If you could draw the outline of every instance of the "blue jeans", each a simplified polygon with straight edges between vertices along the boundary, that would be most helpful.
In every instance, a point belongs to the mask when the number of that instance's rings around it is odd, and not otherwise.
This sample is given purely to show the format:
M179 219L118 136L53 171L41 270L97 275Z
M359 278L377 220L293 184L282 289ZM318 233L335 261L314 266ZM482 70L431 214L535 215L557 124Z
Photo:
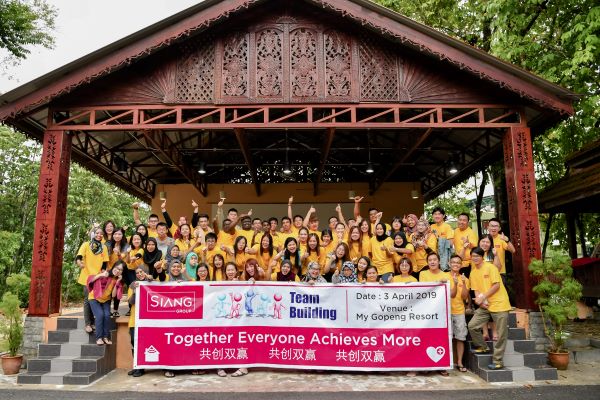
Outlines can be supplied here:
M110 308L111 302L109 301L101 303L94 299L95 300L89 300L89 303L96 321L96 339L110 338Z

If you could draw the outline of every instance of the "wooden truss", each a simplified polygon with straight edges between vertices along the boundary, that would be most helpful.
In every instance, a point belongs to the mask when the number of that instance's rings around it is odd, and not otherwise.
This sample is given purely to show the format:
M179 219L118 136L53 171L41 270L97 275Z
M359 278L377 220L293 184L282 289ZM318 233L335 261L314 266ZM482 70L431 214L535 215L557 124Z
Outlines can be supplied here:
M407 104L396 104L282 105L231 106L221 105L210 106L188 105L173 105L99 106L94 107L54 108L49 114L48 129L97 131L120 130L170 129L182 130L251 128L258 129L283 128L344 128L351 129L374 128L498 128L525 127L526 123L522 110L513 106L497 104L483 105L449 105Z

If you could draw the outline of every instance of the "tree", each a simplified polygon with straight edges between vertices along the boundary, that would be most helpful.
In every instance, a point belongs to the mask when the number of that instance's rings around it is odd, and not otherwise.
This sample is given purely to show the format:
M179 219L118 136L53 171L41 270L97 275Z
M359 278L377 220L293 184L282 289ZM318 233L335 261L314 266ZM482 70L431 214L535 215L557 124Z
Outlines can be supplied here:
M548 80L563 86L581 95L574 105L576 114L534 139L534 156L538 190L542 190L562 177L565 171L564 163L566 156L586 144L600 137L600 81L598 77L600 69L600 5L597 0L464 0L424 0L417 2L406 0L377 0L383 5L511 63L515 64ZM598 219L598 215L586 215L583 224L589 227L586 232L597 232L593 224ZM501 175L493 171L492 175L497 181ZM555 231L554 238L565 238Z
M52 48L54 44L54 39L51 32L55 29L54 22L58 11L44 0L0 0L0 49L2 49L7 53L1 55L4 68L9 65L16 65L22 60L26 58L30 51L29 47L39 45L48 48Z
M0 296L6 287L5 280L9 275L30 274L34 233L35 211L37 202L39 167L42 149L38 143L7 127L0 125L0 158L5 160L0 176L0 254ZM79 271L74 264L74 258L81 243L89 239L88 233L95 221L101 224L108 219L113 220L117 227L124 226L133 227L131 203L138 200L108 183L101 178L73 162L70 169L63 264L63 289L69 291L67 298L81 295L80 287L70 284L77 279ZM148 213L149 207L145 205L141 213Z

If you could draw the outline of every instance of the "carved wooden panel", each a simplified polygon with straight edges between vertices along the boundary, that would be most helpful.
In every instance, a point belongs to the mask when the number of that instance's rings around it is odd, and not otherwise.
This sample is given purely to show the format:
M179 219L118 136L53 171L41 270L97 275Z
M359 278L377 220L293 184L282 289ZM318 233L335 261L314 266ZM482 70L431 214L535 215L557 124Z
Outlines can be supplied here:
M248 97L248 34L244 32L236 32L223 39L222 62L222 70L221 93L222 97Z
M351 97L352 83L351 75L352 67L352 42L349 36L340 32L331 30L324 33L325 63L325 72L326 96L342 101Z
M158 104L162 103L209 104L277 103L406 102L429 104L436 103L503 103L502 95L479 80L473 86L473 78L452 68L440 68L440 62L429 59L418 53L386 40L374 33L349 24L339 24L325 16L305 13L298 9L290 16L289 11L274 11L237 21L232 21L184 40L125 69L76 91L57 102L61 105L128 104Z
M256 43L256 98L281 98L283 91L283 32L276 29L266 29L255 33Z
M214 98L215 47L214 44L214 38L209 35L203 35L198 41L187 41L180 46L181 56L177 61L176 84L176 91L175 100L179 103L211 103Z
M297 99L317 97L318 93L318 75L317 66L318 36L316 31L308 28L301 28L293 30L290 34L290 56L291 72L290 70L291 97Z
M391 50L382 48L376 44L372 37L366 37L360 41L359 46L360 68L360 96L362 101L398 101L399 96L398 89L398 57Z

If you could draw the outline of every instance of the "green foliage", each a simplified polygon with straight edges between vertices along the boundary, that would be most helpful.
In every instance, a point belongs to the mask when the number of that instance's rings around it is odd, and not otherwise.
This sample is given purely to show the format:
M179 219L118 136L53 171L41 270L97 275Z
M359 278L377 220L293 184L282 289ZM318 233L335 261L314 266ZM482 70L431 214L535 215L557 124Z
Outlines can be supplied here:
M464 0L424 0L417 2L409 0L375 0L379 3L415 20L456 38L578 93L583 97L574 104L575 114L545 133L536 137L533 144L537 185L538 190L542 190L562 177L565 172L564 162L567 156L584 145L600 138L600 81L598 77L600 69L600 3L596 0ZM583 220L590 243L600 243L600 231L596 229L599 215L586 215ZM566 250L564 224L554 223L550 239L559 239Z
M533 276L538 279L538 284L532 288L537 295L537 302L544 319L550 321L550 326L545 326L545 330L550 342L550 352L565 352L565 341L568 336L563 327L569 318L577 315L576 303L582 296L582 285L572 277L571 259L564 256L556 256L545 261L535 259L529 264L529 269Z
M0 305L0 312L2 313L4 318L0 320L0 332L7 341L8 345L8 349L10 356L15 356L17 353L21 345L23 337L23 326L22 313L19 306L20 302L18 296L7 291L3 296Z
M54 41L51 32L54 28L54 21L57 15L56 9L44 0L0 0L0 48L5 49L14 57L18 59L24 59L30 53L29 46L36 45L41 45L47 48L52 48Z
M41 147L38 143L7 127L0 125L0 158L6 161L0 174L0 245L0 295L6 288L5 279L12 274L23 274L30 275L33 249L34 227L38 188L39 164L41 157ZM80 299L82 295L81 287L75 283L80 270L74 266L74 259L81 243L89 239L88 233L95 221L101 225L107 220L113 220L117 227L125 225L132 227L131 203L138 200L73 162L70 170L63 264L63 281L64 301ZM22 295L17 291L21 299L26 301L28 296Z
M474 188L468 186L466 182L460 184L455 186L449 191L426 203L424 208L427 215L431 217L434 207L442 207L448 217L452 217L457 218L459 213L466 212L470 212L472 206L466 196L472 195Z
M6 284L9 291L17 295L20 301L21 307L27 307L29 299L29 289L31 280L29 276L23 273L16 273L9 275L6 279Z

